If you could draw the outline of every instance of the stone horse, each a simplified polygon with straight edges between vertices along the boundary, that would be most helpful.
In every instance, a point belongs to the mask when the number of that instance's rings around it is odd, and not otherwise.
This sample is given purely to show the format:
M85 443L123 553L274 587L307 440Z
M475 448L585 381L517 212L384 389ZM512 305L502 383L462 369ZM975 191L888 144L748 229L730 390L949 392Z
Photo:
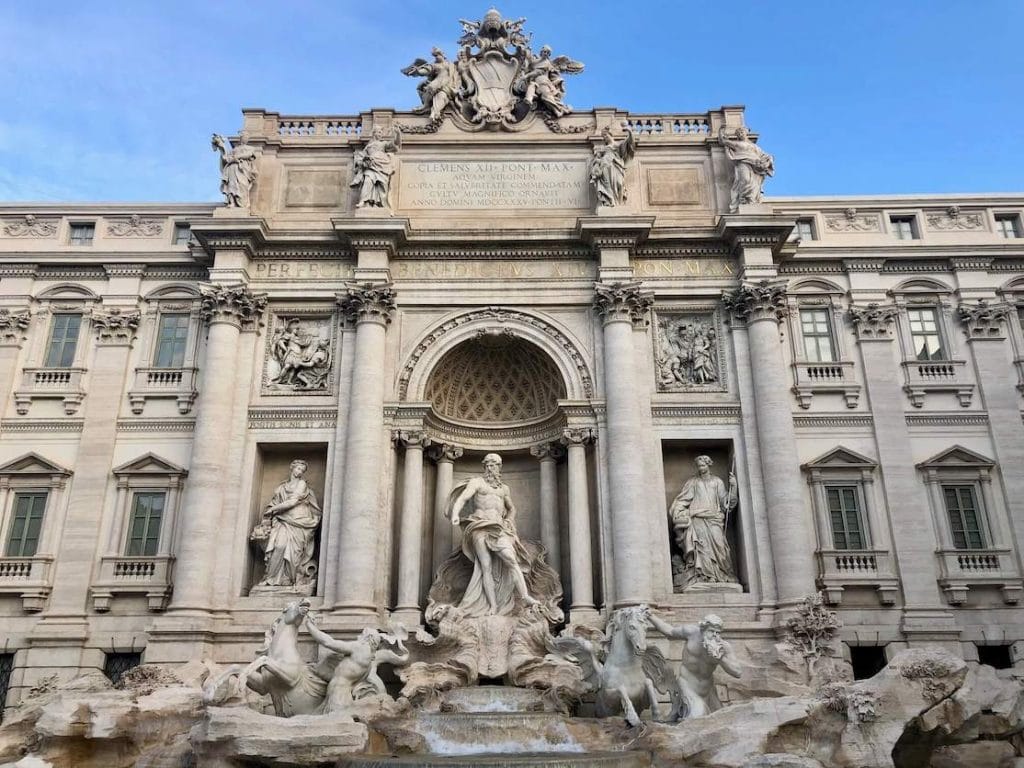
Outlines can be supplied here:
M307 615L310 603L305 599L288 604L266 633L264 645L257 651L257 657L249 665L233 667L204 686L204 703L215 704L244 700L242 684L259 694L270 696L276 715L283 717L316 713L322 708L327 688L327 681L314 666L307 663L300 654L298 644L298 632Z
M580 665L585 680L595 695L595 712L598 717L607 717L622 713L631 727L642 725L639 715L649 705L653 719L659 719L656 689L670 694L672 702L671 720L678 712L680 699L677 683L665 658L656 647L648 647L646 636L650 611L648 606L641 605L616 610L610 618L604 636L594 641L572 636L555 637L548 646L552 654L575 662Z

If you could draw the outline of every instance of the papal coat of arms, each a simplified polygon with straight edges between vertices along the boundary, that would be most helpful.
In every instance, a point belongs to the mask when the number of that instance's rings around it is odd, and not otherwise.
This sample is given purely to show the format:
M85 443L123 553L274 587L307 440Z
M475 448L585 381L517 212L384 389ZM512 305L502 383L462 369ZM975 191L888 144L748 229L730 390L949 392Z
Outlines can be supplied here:
M440 123L448 114L466 130L497 128L509 130L525 127L530 116L538 114L548 122L569 113L571 109L565 102L565 84L563 75L581 73L584 65L565 56L552 57L551 47L544 46L535 54L530 46L530 35L522 30L526 19L505 20L497 10L491 9L480 22L460 20L464 33L458 42L460 48L454 61L448 59L442 50L433 48L433 63L419 58L401 72L406 75L425 78L418 87L422 105L414 111L430 115L431 122Z

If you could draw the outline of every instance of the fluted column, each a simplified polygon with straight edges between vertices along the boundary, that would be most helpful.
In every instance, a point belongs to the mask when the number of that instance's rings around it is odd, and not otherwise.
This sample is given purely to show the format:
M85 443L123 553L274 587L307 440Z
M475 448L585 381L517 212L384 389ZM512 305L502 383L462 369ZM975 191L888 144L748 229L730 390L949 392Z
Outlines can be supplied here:
M385 334L395 307L394 292L392 283L350 283L345 293L338 295L339 305L355 324L354 366L349 405L349 416L340 526L340 562L336 608L353 613L376 613L375 592L381 514L379 494L381 460L383 445L383 413Z
M650 602L653 597L649 529L644 501L646 494L643 479L643 449L638 402L633 331L633 323L641 321L654 299L648 292L641 291L639 281L595 283L595 308L602 317L605 394L606 398L613 567L614 605L618 607Z
M531 447L531 454L540 460L540 515L541 541L547 551L547 560L557 572L561 572L558 512L558 498L556 462L563 452L559 445L552 443L546 443Z
M398 585L396 611L407 614L406 619L412 623L419 623L420 576L423 541L423 452L429 441L424 432L417 430L396 430L391 437L396 445L404 448L402 506L399 531L398 564Z
M264 310L267 300L265 294L254 294L244 286L202 285L202 315L208 326L206 349L201 368L203 375L201 390L198 399L192 454L181 513L173 596L171 611L207 611L211 608L212 591L211 574L217 541L221 533L221 513L228 453L224 442L231 429L239 337L243 326L257 320Z
M463 448L449 444L439 444L429 448L429 455L436 465L436 476L433 512L433 542L432 563L435 570L461 542L460 529L449 522L444 515L448 499L454 484L454 461L463 455Z
M815 590L815 543L812 535L813 519L804 502L803 483L798 465L795 429L793 424L789 382L778 328L786 312L786 293L784 283L762 281L744 284L724 297L725 305L739 322L747 324L750 364L759 448L764 480L772 551L777 562L785 561L785 567L777 569L776 576L780 606L793 605Z
M581 618L581 611L584 615L595 611L594 603L591 524L586 456L586 445L593 440L593 430L586 428L569 428L564 431L562 441L568 451L568 488L571 600L571 620L577 624Z

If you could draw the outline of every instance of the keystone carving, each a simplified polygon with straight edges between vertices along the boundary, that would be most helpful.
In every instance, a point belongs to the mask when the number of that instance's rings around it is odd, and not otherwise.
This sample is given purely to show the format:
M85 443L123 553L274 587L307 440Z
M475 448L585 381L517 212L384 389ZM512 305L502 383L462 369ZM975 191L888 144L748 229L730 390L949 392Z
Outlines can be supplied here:
M337 303L347 318L353 322L375 322L387 325L396 309L394 283L367 283L346 283L346 292L337 294Z
M267 304L267 294L251 292L245 285L223 285L210 283L198 285L201 295L201 312L203 319L210 323L218 322L247 323L257 320L262 314Z
M893 323L899 311L895 305L883 305L876 303L871 303L863 307L851 306L848 315L857 335L858 340L889 340L893 338Z
M654 301L653 293L649 291L642 291L640 281L624 281L611 283L595 283L595 294L594 307L606 324L618 321L629 321L635 325L644 324L648 312Z
M786 300L786 282L774 282L763 280L755 283L744 284L723 296L724 306L737 318L747 323L762 320L774 320L779 323L789 312Z
M1002 325L1011 310L1007 304L991 304L983 299L972 305L965 303L959 305L957 312L959 318L969 339L1003 338L1003 329Z

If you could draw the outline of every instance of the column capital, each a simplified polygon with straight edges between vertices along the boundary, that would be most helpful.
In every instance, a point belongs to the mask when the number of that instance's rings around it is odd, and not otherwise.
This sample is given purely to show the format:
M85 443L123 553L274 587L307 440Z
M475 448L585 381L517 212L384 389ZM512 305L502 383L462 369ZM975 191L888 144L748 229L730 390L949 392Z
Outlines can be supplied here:
M561 457L565 452L558 443L552 442L547 442L530 447L530 453L542 462L547 460L554 461Z
M432 445L428 452L428 457L436 463L447 462L451 463L463 456L464 450L462 447L447 443L441 443Z
M397 447L410 448L418 448L423 449L430 445L430 440L425 431L421 430L403 429L397 429L392 431L391 438Z
M755 283L744 283L734 290L723 295L723 302L727 310L742 322L749 323L764 320L770 320L780 323L790 311L787 302L786 281L776 281L762 280Z
M244 284L230 284L206 283L198 285L201 295L201 315L208 324L227 323L238 327L259 320L267 304L267 294L251 292Z
M858 341L889 341L893 339L894 321L900 309L894 305L884 305L877 303L870 303L865 306L850 306L848 316L854 328Z
M594 287L595 293L594 308L601 315L605 325L614 322L629 322L635 325L645 323L648 311L654 302L653 292L641 290L641 281L623 281L608 283L595 282Z
M20 347L26 338L26 332L31 323L31 317L28 309L16 309L0 308L0 346L13 346Z
M93 329L97 334L97 339L100 346L121 346L130 345L134 340L141 317L140 312L136 310L122 310L118 308L112 308L108 310L94 310L91 316L91 324Z
M563 432L560 442L564 445L586 445L596 441L596 431L591 428L566 428Z
M388 325L396 308L394 283L348 282L344 293L337 293L337 302L348 319L356 323L371 322Z
M962 302L957 308L957 316L960 320L969 341L989 340L998 341L1005 339L1004 325L1010 312L1010 306L1005 303L991 303L983 298L976 303Z

